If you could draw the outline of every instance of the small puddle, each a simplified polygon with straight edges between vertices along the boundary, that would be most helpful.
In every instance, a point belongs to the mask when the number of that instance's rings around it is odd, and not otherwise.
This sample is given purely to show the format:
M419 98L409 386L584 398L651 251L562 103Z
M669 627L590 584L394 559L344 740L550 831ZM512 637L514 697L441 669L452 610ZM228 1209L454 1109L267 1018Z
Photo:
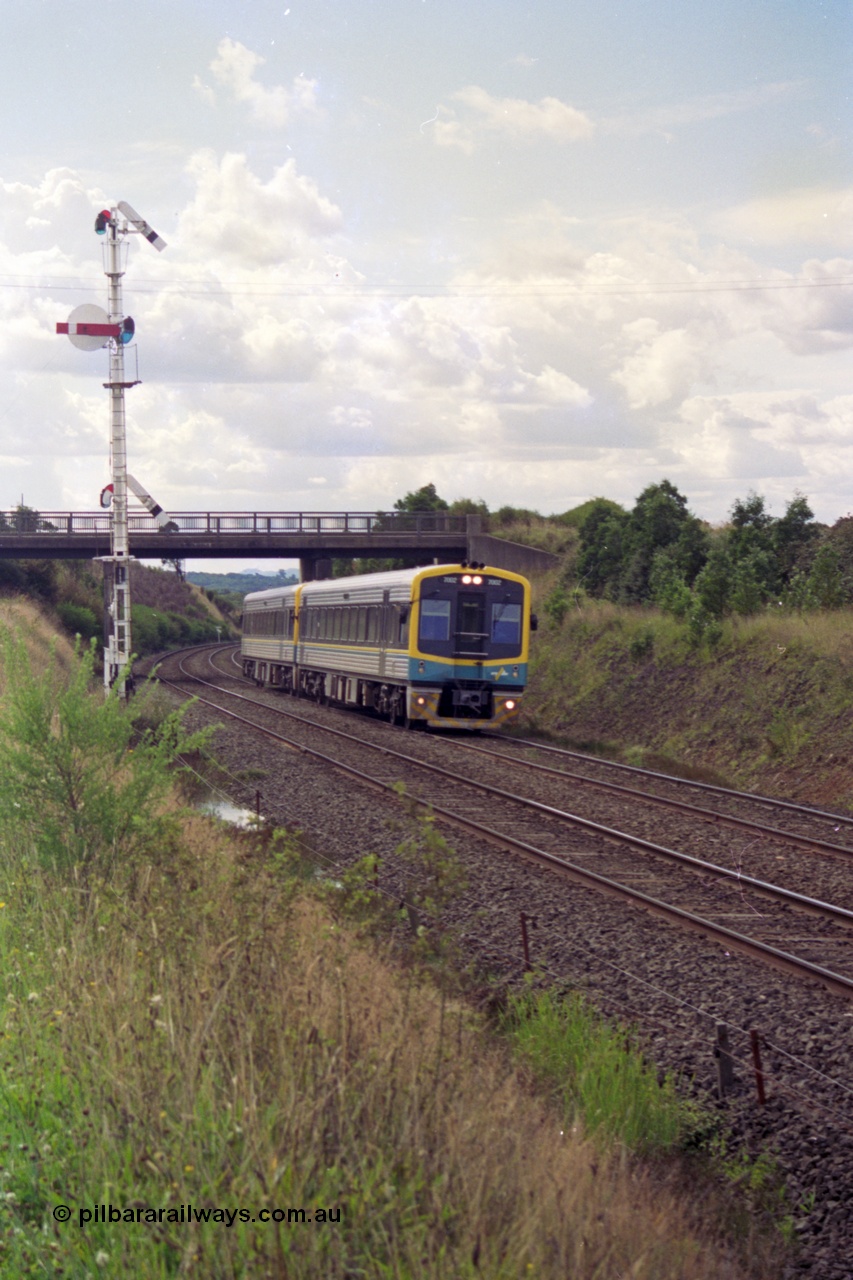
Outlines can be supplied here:
M241 829L247 829L256 825L257 818L255 812L249 809L239 807L226 800L209 798L198 803L195 807L203 814Z

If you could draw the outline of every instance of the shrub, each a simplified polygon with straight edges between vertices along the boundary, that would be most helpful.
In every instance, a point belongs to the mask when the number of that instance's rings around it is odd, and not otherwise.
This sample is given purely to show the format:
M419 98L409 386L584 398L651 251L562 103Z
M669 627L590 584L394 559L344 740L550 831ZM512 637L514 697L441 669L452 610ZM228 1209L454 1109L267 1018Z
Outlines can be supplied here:
M189 736L182 728L183 707L165 718L156 731L145 731L132 747L134 720L145 707L145 695L125 706L116 687L105 697L92 693L95 644L76 647L69 674L60 678L54 648L45 671L33 672L24 642L5 629L0 636L6 691L0 714L0 828L16 843L32 847L45 865L65 869L111 859L162 842L168 825L158 808L171 783L169 767L182 752L199 748L210 735L207 731Z
M57 604L57 613L62 623L70 633L79 635L85 640L89 640L99 635L101 630L101 624L92 609L66 601Z

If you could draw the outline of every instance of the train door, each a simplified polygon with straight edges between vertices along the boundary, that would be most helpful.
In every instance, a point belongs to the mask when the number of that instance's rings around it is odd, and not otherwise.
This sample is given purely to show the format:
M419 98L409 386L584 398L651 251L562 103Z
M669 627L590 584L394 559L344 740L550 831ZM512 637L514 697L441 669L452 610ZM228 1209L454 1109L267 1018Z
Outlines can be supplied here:
M390 637L390 629L392 625L390 603L390 590L384 589L382 596L382 603L379 621L379 676L384 677L386 670L386 655Z
M471 593L459 592L457 602L456 637L455 653L461 657L481 657L485 654L488 635L485 624L485 616L486 600L483 592Z

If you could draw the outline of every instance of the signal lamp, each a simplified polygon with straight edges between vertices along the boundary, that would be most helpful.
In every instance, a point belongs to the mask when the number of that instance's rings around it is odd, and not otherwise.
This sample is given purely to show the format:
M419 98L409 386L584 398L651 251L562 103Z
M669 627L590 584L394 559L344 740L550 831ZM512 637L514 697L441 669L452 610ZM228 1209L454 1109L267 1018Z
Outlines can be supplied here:
M125 345L131 341L135 333L135 323L132 318L128 317L122 321L122 330L120 334L120 342Z
M106 228L111 223L111 210L103 210L96 216L95 227L96 234L103 235L106 233Z

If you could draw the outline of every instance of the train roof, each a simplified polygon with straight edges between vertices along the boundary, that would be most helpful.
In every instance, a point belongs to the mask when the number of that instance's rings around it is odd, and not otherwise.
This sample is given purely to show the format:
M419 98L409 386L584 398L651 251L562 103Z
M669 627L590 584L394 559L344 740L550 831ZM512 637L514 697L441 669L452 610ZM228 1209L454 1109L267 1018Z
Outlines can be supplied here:
M430 565L349 576L335 579L326 579L301 584L301 596L304 601L314 594L343 589L349 592L358 592L360 588L370 589L374 591L395 590L399 592L401 588L409 587L418 577L463 572L463 565L456 564ZM244 599L244 604L274 600L293 593L298 589L295 584L247 594ZM525 581L520 576L510 571L486 567L480 572L495 574L515 580Z

